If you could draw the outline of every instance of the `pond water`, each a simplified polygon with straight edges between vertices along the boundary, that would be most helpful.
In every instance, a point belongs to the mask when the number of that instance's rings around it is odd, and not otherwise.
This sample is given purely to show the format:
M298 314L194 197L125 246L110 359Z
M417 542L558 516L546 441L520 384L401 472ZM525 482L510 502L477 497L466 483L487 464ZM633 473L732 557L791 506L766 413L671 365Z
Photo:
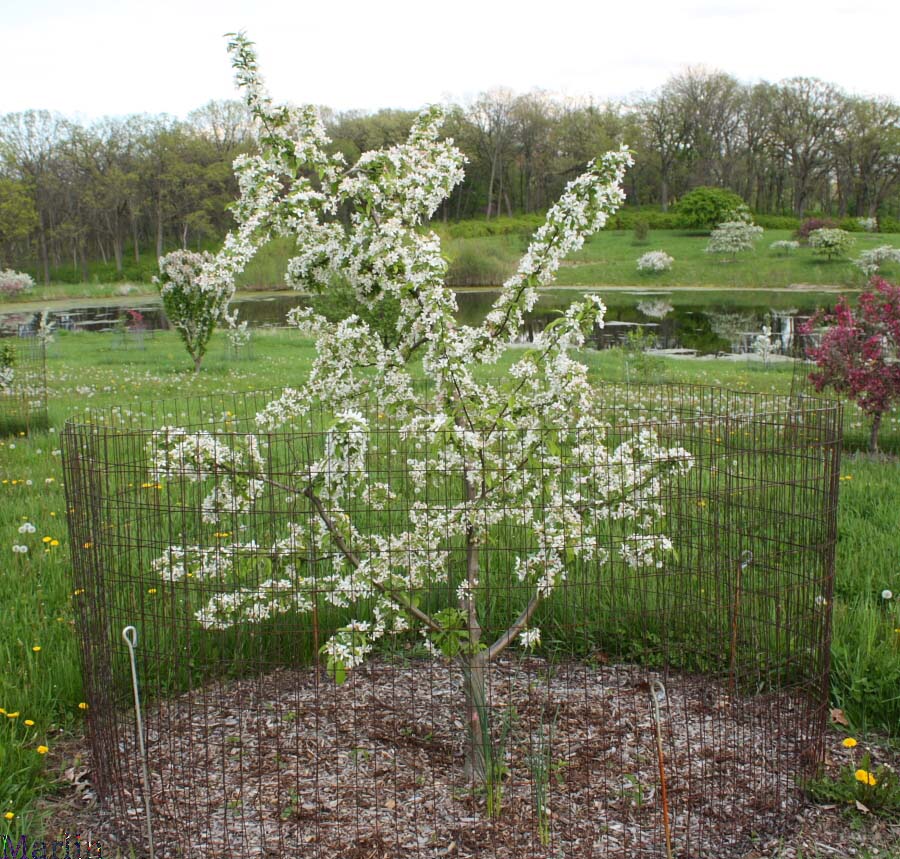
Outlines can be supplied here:
M605 325L595 331L590 343L598 349L621 344L631 331L643 332L649 344L657 348L694 350L699 354L748 351L763 325L768 325L777 351L790 353L797 327L820 307L831 307L836 299L835 293L801 290L757 290L753 291L598 289L608 307ZM50 307L49 318L58 328L71 331L149 331L170 328L159 300L145 299L119 303L83 303ZM291 293L243 294L233 302L242 320L247 320L251 327L284 326L287 310L304 303L304 296ZM522 339L531 339L572 302L590 290L551 289L544 291L538 304L529 315ZM458 319L463 324L478 324L490 308L498 293L491 290L457 291ZM37 326L40 312L0 311L0 334L26 334Z

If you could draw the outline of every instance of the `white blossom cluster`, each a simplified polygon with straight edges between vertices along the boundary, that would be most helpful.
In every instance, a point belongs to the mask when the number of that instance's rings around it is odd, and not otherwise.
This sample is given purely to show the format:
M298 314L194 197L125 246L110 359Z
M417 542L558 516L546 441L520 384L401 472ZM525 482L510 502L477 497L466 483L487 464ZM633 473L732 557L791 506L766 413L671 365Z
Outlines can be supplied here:
M735 220L719 224L712 232L705 251L714 254L728 255L734 258L737 253L753 249L755 242L763 235L763 228L744 220Z
M788 255L799 249L799 242L795 240L778 240L770 244L770 249L778 253Z
M197 368L205 353L210 337L219 323L225 319L229 302L233 294L233 281L212 279L204 276L204 271L212 267L216 259L210 254L180 250L161 257L158 261L161 276L153 278L159 289L166 315L179 334Z
M837 228L820 228L809 233L808 244L816 252L830 258L834 257L845 256L855 242L854 237L847 231Z
M306 309L291 312L290 321L316 338L317 356L307 381L271 402L256 418L259 431L270 433L312 412L333 415L318 459L300 463L289 477L268 478L260 441L252 435L193 433L169 427L154 435L151 461L153 479L210 485L201 516L210 525L250 520L264 492L309 505L306 530L294 527L271 557L272 573L261 585L246 585L241 550L169 549L154 569L172 581L213 576L222 588L196 615L202 625L216 629L313 607L313 591L337 607L350 608L364 600L371 619L351 621L322 648L336 679L365 659L380 638L413 629L434 646L459 632L442 613L426 614L415 597L440 586L456 596L455 618L463 617L467 651L490 660L512 642L536 647L541 635L531 621L539 605L565 581L573 563L607 564L614 557L634 567L661 567L672 544L661 531L665 487L693 466L689 452L663 444L648 428L612 442L597 419L602 404L584 366L571 354L603 320L605 308L598 296L589 296L548 325L498 382L476 371L494 363L516 338L541 286L551 283L562 260L605 222L625 198L620 185L632 158L625 149L605 154L568 185L480 326L458 325L454 295L444 287L445 259L427 220L462 178L463 155L440 134L442 111L431 107L419 116L406 143L363 155L353 168L328 151L328 141L314 110L274 107L260 80L251 43L237 35L229 47L248 106L265 130L260 154L240 160L239 228L227 242L228 265L250 258L266 235L293 235L299 253L289 264L287 280L293 286L322 291L337 274L373 309L387 296L399 301L398 339L391 347L355 315L334 324ZM478 610L485 583L477 558L502 525L525 535L508 553L522 595L508 626L494 641L479 642ZM392 463L384 479L372 477L369 465L380 458ZM420 361L429 382L426 391L416 384L411 364ZM391 526L373 530L371 511L383 510ZM306 543L315 544L317 564L307 564ZM466 569L458 568L459 545L466 546Z
M34 281L32 277L26 273L18 272L11 269L0 271L0 295L12 296L30 290L34 287Z
M665 252L660 250L658 251L651 251L644 254L637 260L637 269L642 272L658 273L670 270L674 262L674 258Z
M9 395L13 393L15 377L15 369L16 357L15 348L8 342L0 343L0 394Z
M755 336L752 345L753 352L761 358L767 366L771 356L776 350L775 345L772 340L772 332L769 326L763 325L760 333Z
M900 249L889 245L883 245L873 249L862 251L857 259L852 263L863 272L867 277L878 273L882 265L889 263L900 264Z
M873 217L858 217L856 220L858 227L865 232L876 232L878 228L877 218Z

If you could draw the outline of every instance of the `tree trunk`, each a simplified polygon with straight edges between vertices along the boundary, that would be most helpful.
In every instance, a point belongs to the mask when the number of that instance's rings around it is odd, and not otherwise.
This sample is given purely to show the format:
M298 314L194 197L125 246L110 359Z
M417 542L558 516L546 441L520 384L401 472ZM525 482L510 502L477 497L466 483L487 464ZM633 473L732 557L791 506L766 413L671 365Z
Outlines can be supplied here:
M117 273L121 274L123 270L123 243L120 235L116 234L113 238L113 250L116 268Z
M467 742L464 766L464 776L468 782L479 787L487 786L488 775L487 769L490 752L490 725L487 719L486 685L484 653L470 653L464 659L462 665L466 705L467 727Z
M137 219L133 218L132 221L132 239L134 260L136 264L140 262L140 258L138 234L138 230Z
M163 255L163 234L162 211L162 202L160 198L157 199L156 214L156 253L157 259Z
M464 768L464 774L467 780L480 786L487 786L488 773L487 769L490 756L490 725L486 721L487 713L485 687L485 668L486 652L479 649L482 630L477 615L477 609L474 598L474 590L477 585L479 568L479 550L474 526L470 525L466 537L466 574L468 587L467 594L460 600L460 610L465 613L468 633L467 652L462 655L466 706L467 744ZM468 475L464 475L466 498L471 505L477 499L477 489L472 484Z
M496 154L492 159L488 193L487 210L486 214L488 219L490 219L492 213L493 193L496 169Z
M41 212L39 216L39 240L44 281L44 285L49 285L50 279L50 268L46 237L46 233L43 213Z
M879 451L878 442L878 436L883 413L878 413L874 415L871 427L869 442L869 453L876 453Z
M660 184L660 204L662 212L667 212L669 204L668 185L667 177L663 174Z
M194 367L194 373L199 374L201 367L203 356L201 355L193 355Z

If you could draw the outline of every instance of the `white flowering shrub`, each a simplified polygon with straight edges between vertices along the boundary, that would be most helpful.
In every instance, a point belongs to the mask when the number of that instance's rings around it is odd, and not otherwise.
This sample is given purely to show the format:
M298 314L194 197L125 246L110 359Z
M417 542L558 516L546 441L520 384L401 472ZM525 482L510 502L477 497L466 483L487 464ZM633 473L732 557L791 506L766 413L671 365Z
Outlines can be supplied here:
M670 270L675 259L663 251L652 251L642 255L637 261L637 267L640 272L658 273Z
M735 220L719 224L712 232L705 251L708 253L722 255L734 260L738 253L754 249L754 243L763 235L763 228L744 220Z
M768 366L771 356L776 352L776 348L773 342L771 329L768 325L763 325L760 333L755 336L752 346L752 351L761 358L765 366Z
M46 309L41 312L35 334L37 341L45 347L50 345L54 340L54 333L57 325L50 319L50 311Z
M30 275L9 269L0 271L0 295L10 296L14 296L26 291L31 290L34 286L34 280Z
M15 349L9 342L4 342L0 344L0 394L7 395L12 394L15 375Z
M794 240L779 240L770 244L770 249L775 252L781 255L788 255L792 254L799 249L799 242Z
M239 352L250 344L252 333L246 320L238 322L238 310L231 314L226 314L225 318L227 323L226 334L231 348L235 353Z
M215 261L211 254L180 250L161 257L158 262L160 274L153 282L158 286L167 317L177 331L194 363L195 372L199 371L210 339L216 327L224 318L229 301L233 294L233 281L221 281L208 275Z
M224 252L248 260L269 234L294 236L298 253L288 264L287 281L294 287L321 292L338 278L368 307L397 304L396 336L387 341L356 315L334 322L298 307L288 320L316 338L317 356L304 386L284 391L255 417L258 430L266 435L320 411L332 416L320 452L275 481L267 475L266 446L253 431L241 435L161 429L152 441L152 481L195 486L204 496L199 516L218 531L236 519L250 521L262 498L302 499L313 522L312 533L293 522L267 551L273 574L259 585L241 582L242 557L258 551L264 540L244 531L241 541L209 547L172 545L152 566L163 579L228 583L196 612L197 621L211 631L264 620L280 613L311 611L314 591L336 607L360 611L321 648L331 676L339 683L389 635L416 634L435 653L459 663L466 691L467 771L495 790L485 695L485 671L509 646L538 646L537 611L567 579L574 564L625 563L636 568L662 568L673 545L662 529L666 482L692 468L688 451L667 447L648 428L609 443L597 420L600 401L583 365L570 354L602 320L605 307L596 295L574 305L544 330L498 382L484 381L485 373L516 339L541 287L551 283L563 259L606 222L623 200L620 183L631 158L625 149L605 154L568 185L480 326L457 325L455 295L443 285L447 263L427 220L462 178L464 157L440 132L443 113L434 107L419 115L405 143L365 154L351 168L331 149L314 109L273 106L263 89L251 43L237 35L229 47L250 112L269 130L259 154L242 159L239 230ZM487 599L482 549L513 530L521 536L507 549L517 587L509 589L510 615L501 629L485 630L482 613ZM402 467L370 474L386 426L405 452ZM326 571L307 563L310 540L319 556L331 559ZM427 610L421 595L441 593L449 602ZM425 392L415 381L414 361L428 377ZM371 522L390 522L381 532Z
M848 232L838 228L821 228L810 232L807 244L817 253L824 256L829 260L846 256L855 241L852 235Z
M876 217L858 217L856 220L859 228L866 232L876 232L878 228L878 223Z
M853 265L860 269L867 276L871 276L878 273L885 263L892 264L900 264L900 249L889 245L883 245L876 248L861 252L857 259L853 260Z

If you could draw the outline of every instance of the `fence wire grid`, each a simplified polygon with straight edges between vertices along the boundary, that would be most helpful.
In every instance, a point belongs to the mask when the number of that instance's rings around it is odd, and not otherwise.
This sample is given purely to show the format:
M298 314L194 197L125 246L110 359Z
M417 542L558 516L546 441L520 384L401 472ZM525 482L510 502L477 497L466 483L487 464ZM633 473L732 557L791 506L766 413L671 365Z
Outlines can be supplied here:
M27 433L48 427L45 345L37 336L20 337L0 337L0 435Z
M565 440L552 456L520 459L521 431L496 431L490 440L494 486L516 479L530 487L523 501L489 513L478 506L458 464L414 475L439 437L400 434L373 402L361 468L364 488L322 501L309 470L335 445L330 415L309 415L286 429L262 433L254 418L272 398L271 391L170 403L140 412L117 409L65 427L63 447L94 780L123 845L146 851L145 799L124 626L135 625L156 855L354 857L662 857L741 856L753 834L783 830L800 800L800 783L822 761L828 699L830 624L842 414L835 402L694 387L608 385L605 411L575 428L547 419L533 430ZM652 552L631 533L632 524L597 507L568 531L564 567L509 645L496 649L541 590L523 570L556 513L547 486L562 474L577 475L583 450L618 452L594 467L595 491L607 492L627 468L656 468L646 451L649 431L661 450L681 450L691 463L653 483ZM384 579L398 609L385 633L345 678L333 663L335 635L384 623L377 591L361 572L383 561L394 571ZM182 427L178 441L202 439L230 451L228 464L163 472L158 451L176 437L161 425ZM425 548L410 546L411 523L424 510L434 524L458 509L486 523L476 546L449 528ZM231 503L213 520L209 508L254 480L254 504ZM341 549L328 525L343 516L353 522ZM222 622L224 605L241 607L240 622ZM403 578L415 563L429 566L429 577ZM439 620L426 637L418 616ZM260 445L255 459L247 447L250 432Z

